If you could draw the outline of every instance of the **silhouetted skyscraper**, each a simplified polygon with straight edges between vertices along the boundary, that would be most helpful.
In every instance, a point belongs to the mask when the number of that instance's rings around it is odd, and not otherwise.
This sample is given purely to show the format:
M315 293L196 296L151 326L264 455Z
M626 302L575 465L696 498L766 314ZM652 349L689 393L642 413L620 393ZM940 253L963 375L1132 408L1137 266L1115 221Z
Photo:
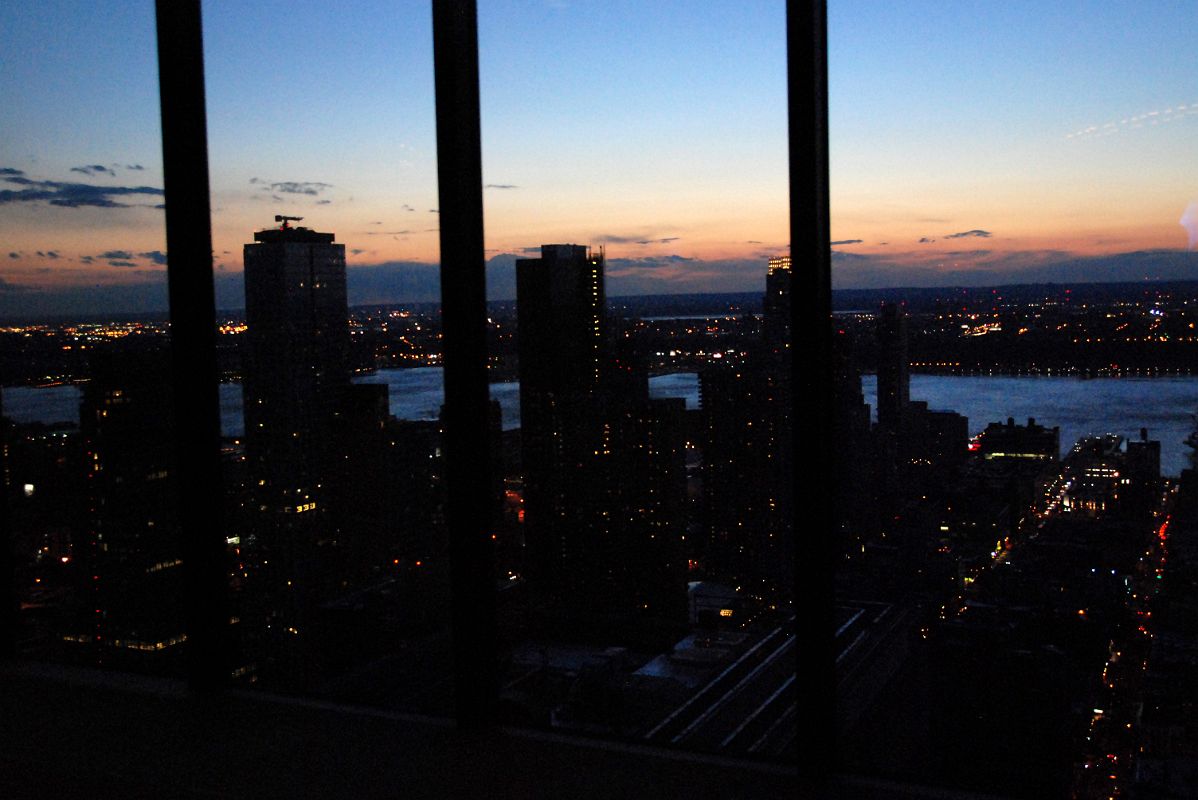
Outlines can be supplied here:
M569 591L573 575L584 567L576 535L567 535L568 521L578 517L579 509L567 502L569 490L579 477L593 435L591 402L601 371L605 306L602 252L593 256L584 245L542 245L542 258L517 260L517 317L526 525L530 578L555 594Z
M244 409L248 459L259 510L269 513L304 514L320 507L324 464L329 456L333 420L343 401L348 383L349 338L344 245L334 243L334 234L289 227L284 220L284 228L255 232L255 243L244 246L247 333L244 372Z
M531 403L529 410L537 411L537 403L586 394L599 384L606 328L603 251L593 255L586 246L567 244L543 245L541 259L521 259L516 262L521 396L522 414L526 403Z
M851 350L851 339L842 333L833 337L834 397L833 436L836 443L834 515L841 534L841 547L846 552L858 552L872 529L878 512L874 496L877 487L869 479L874 460L871 438L871 408L864 400L861 377Z
M769 259L763 321L765 352L749 351L738 361L713 362L700 372L703 520L706 536L703 559L706 576L742 586L755 585L750 594L783 603L789 595L790 576L786 571L793 545L792 424L790 417L791 378L789 369L791 257Z
M629 612L683 616L685 588L680 545L685 526L682 412L677 404L650 402L646 373L634 353L616 352L608 340L604 285L604 255L577 245L543 245L542 258L517 261L517 306L526 546L530 587L575 620Z
M905 311L900 305L886 303L881 306L877 325L878 347L877 383L878 423L881 428L892 433L900 430L910 401L909 392L909 365L907 323Z
M781 353L791 346L790 314L791 310L790 294L792 273L790 256L769 258L763 309L763 322L767 348L774 353Z
M243 357L247 471L250 482L253 540L249 548L261 566L255 590L265 617L269 656L284 679L301 686L315 665L309 649L313 645L314 609L342 577L342 567L332 548L339 533L328 507L333 491L331 477L338 450L339 419L349 390L348 367L349 338L344 245L334 244L334 234L290 227L284 217L282 228L255 232L255 243L244 246L247 329Z
M703 493L707 540L706 566L708 575L727 581L743 581L764 576L786 564L784 553L789 541L789 521L781 512L789 506L790 463L786 456L784 388L776 375L758 367L715 364L700 373L700 397L703 433Z
M68 641L88 644L97 660L114 658L122 662L168 656L185 640L181 591L181 552L175 502L173 434L169 372L166 360L150 354L117 357L99 353L93 356L91 375L80 404L80 427L84 445L84 470L86 478L86 539L76 551L81 559L79 608L74 631L63 636Z

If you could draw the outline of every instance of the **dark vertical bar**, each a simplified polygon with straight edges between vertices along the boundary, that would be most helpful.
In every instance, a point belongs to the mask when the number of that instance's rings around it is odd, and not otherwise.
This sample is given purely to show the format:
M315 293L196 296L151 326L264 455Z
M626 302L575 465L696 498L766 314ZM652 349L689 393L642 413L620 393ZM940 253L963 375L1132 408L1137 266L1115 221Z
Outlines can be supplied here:
M461 727L475 728L493 724L497 692L496 659L494 556L489 527L491 454L490 449L486 339L486 320L477 18L474 0L433 0L433 12L440 226L440 246L445 404L443 413L448 525L450 541L451 606L457 718Z
M212 256L201 13L199 0L156 0L171 333L176 473L182 542L189 681L195 689L210 689L225 682L229 657L226 642L228 622L227 580L224 573L225 541L222 521L223 487L221 476L216 327Z
M831 266L830 259L827 74L826 0L787 0L787 21L792 279L792 379L794 383L796 533L808 532L795 546L795 592L800 645L797 649L799 686L799 760L802 771L813 780L827 777L835 767L834 528L831 504L834 445L832 438Z
M16 584L15 553L14 547L15 543L8 506L10 490L7 459L8 439L7 421L3 414L3 401L0 395L0 658L15 656L18 620L18 596Z

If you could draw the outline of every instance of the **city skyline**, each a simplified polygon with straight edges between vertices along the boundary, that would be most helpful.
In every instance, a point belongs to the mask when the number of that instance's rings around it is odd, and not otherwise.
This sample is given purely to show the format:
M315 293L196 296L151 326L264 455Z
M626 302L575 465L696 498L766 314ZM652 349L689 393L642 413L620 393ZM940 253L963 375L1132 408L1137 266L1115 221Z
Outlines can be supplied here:
M888 11L844 1L829 7L832 240L837 287L1011 283L1030 280L1178 279L1197 273L1181 220L1198 190L1185 156L1198 122L1198 98L1184 84L1197 58L1184 47L1185 15L1181 9L1019 5L1005 8L919 3ZM546 241L607 245L610 294L761 290L763 261L787 252L784 4L603 8L557 2L541 4L484 4L480 9L485 201L492 298L514 298L514 261ZM241 238L279 213L297 214L346 241L351 303L437 299L437 216L429 12L425 4L337 9L266 3L243 9L206 8L210 159L218 298L239 296ZM102 13L79 3L10 4L0 11L5 52L28 54L12 62L0 98L12 111L0 125L0 307L144 311L166 308L152 5ZM293 47L263 47L260 31L286 24Z
M138 155L137 87L110 76L139 69L139 15L50 0L50 12L0 13L0 47L19 29L15 122L0 121L0 236L0 265L0 374L0 501L7 608L0 642L44 709L14 709L34 738L13 762L29 784L93 794L109 785L206 787L296 794L289 781L334 797L405 784L319 740L332 720L353 752L390 731L342 725L338 716L458 726L408 758L502 794L612 792L594 777L634 769L645 794L703 794L624 755L685 757L691 770L740 766L740 791L756 792L756 770L812 792L1105 797L1177 793L1197 747L1198 491L1198 280L1191 279L1198 220L1186 158L1198 101L1157 103L1192 74L1184 15L1170 8L1121 13L1072 0L1053 7L917 0L894 9L836 0L830 59L823 1L751 4L490 2L477 35L475 1L436 0L437 140L452 162L428 149L427 20L414 4L210 6L208 100L199 82L199 1L158 7L171 252L157 239L163 196L152 160ZM533 764L515 779L471 753L481 734L517 755L531 742L550 768L573 742L580 788ZM55 758L77 739L60 718L65 707L90 730L153 729L133 763L119 749ZM191 760L241 752L220 780L197 783ZM122 302L159 306L168 262L172 313L101 315ZM249 702L265 747L206 741L243 727ZM779 123L778 78L796 91L795 128ZM440 227L427 189L434 171L448 215ZM483 41L482 144L473 68ZM1112 111L1133 100L1156 109L1120 117ZM61 137L29 123L59 114ZM783 38L806 62L787 71ZM59 700L53 684L96 689ZM833 110L820 72L831 63Z

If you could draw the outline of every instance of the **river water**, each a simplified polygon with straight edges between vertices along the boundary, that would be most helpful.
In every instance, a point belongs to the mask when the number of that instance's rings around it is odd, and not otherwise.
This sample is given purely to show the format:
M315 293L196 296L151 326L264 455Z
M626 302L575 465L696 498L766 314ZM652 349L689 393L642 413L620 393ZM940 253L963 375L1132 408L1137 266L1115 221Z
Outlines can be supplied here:
M1184 440L1194 427L1193 415L1198 409L1198 377L1136 378L1102 378L912 375L910 396L914 400L926 400L932 409L956 411L968 417L970 434L980 432L988 423L1013 417L1022 424L1033 416L1041 425L1060 427L1063 450L1083 435L1108 432L1138 438L1140 428L1147 428L1151 438L1161 441L1163 473L1176 476L1190 462ZM435 420L443 400L441 367L383 370L355 381L389 385L391 414L402 419ZM13 387L3 389L4 413L17 422L78 422L80 390L72 385L45 388ZM684 397L688 408L698 408L698 377L692 372L653 377L649 383L652 397ZM223 384L220 388L222 428L226 436L243 434L240 384ZM501 403L505 429L519 427L518 382L492 384L491 395ZM874 376L865 376L862 383L867 402L876 409L876 382Z
M1190 465L1185 439L1194 428L1194 414L1198 409L1198 377L1122 378L1087 379L1067 377L992 377L912 375L910 391L911 400L925 400L933 410L953 410L968 417L970 435L981 431L988 423L1012 418L1024 425L1029 417L1048 427L1059 426L1062 450L1067 450L1081 436L1108 432L1138 439L1141 428L1148 428L1149 438L1161 441L1162 473L1175 476ZM873 375L863 377L865 399L876 412L876 379Z
M389 387L390 413L400 419L417 420L435 420L444 401L442 367L384 369L372 374L355 378L354 383L384 384ZM81 390L75 386L63 385L44 388L19 386L3 388L4 414L17 422L69 423L78 424ZM654 397L683 397L689 409L698 409L698 379L696 373L680 373L650 378L650 394ZM231 437L244 434L242 414L242 396L240 383L226 383L219 387L223 434ZM519 382L491 383L491 397L500 401L504 429L519 428Z

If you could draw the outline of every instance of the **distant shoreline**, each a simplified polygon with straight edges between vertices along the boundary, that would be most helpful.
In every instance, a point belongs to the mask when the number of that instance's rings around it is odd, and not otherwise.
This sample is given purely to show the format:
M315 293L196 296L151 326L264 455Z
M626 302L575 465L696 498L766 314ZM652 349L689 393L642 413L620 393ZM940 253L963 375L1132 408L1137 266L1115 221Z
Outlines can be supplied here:
M883 302L901 302L907 305L909 313L921 313L949 300L978 301L996 293L1008 301L1066 292L1077 302L1143 294L1146 289L1175 292L1191 292L1198 298L1198 280L1165 279L1137 281L1046 282L1014 283L972 286L952 285L931 287L901 286L878 288L838 288L832 290L832 311L844 313L869 313ZM725 313L733 306L738 313L756 313L762 310L764 290L728 292L613 295L608 298L608 308L631 316L679 314ZM125 310L99 313L65 314L21 314L0 316L0 325L13 325L147 321L168 322L169 314L166 310L136 311ZM351 313L377 309L405 309L423 313L439 313L439 303L432 301L396 302L386 303L361 303L350 306ZM515 299L488 300L488 312L515 309ZM242 308L218 308L217 318L240 318L245 314Z

